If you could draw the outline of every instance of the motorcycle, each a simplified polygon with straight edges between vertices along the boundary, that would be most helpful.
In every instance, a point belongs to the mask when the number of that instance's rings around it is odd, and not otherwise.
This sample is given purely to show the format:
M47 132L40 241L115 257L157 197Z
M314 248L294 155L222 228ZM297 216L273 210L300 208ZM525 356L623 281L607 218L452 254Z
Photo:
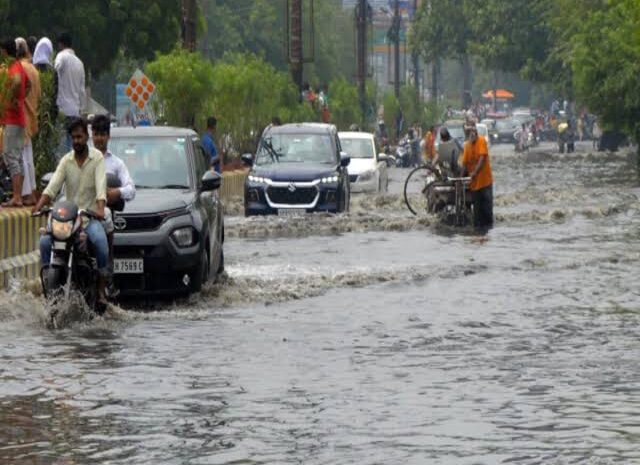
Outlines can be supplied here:
M39 212L35 212L33 216L49 215L44 233L50 236L52 245L50 264L41 266L40 277L44 296L56 303L62 299L67 303L72 290L79 291L88 307L96 314L102 314L104 310L98 302L97 293L98 272L96 260L87 235L82 228L83 218L95 219L97 215L93 211L79 209L76 204L70 201L57 201L52 208L44 208ZM54 305L49 317L53 326L56 326L57 305Z
M397 167L401 167L405 168L417 165L417 151L415 147L415 142L408 137L404 137L404 138L400 140L396 149L395 158L395 162Z

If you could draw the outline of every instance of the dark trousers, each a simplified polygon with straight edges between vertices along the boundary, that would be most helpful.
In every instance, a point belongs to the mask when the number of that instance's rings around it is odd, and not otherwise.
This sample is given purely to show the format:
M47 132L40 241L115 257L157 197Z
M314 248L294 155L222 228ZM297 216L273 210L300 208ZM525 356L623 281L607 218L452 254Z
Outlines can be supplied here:
M493 224L493 186L489 185L472 193L473 211L473 217L474 227L481 228L491 227Z

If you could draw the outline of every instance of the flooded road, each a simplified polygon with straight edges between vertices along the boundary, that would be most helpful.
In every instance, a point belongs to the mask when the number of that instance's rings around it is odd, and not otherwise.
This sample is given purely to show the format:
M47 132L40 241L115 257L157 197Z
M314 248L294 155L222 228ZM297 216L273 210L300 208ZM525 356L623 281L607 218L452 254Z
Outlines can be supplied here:
M461 464L640 464L640 290L640 193L635 156L624 154L589 154L586 145L581 153L563 156L544 149L518 156L506 146L493 148L496 226L486 237L439 227L430 220L409 217L400 194L406 171L394 171L389 195L354 199L350 215L295 219L227 217L227 278L192 298L145 312L115 308L108 317L54 332L43 327L40 299L21 292L0 296L0 464Z

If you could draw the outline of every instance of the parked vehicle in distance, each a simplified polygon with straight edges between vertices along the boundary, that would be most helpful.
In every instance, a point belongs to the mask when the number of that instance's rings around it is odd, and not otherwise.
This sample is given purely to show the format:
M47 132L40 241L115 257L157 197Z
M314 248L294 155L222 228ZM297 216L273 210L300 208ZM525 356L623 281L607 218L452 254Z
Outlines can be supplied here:
M209 278L216 277L223 267L223 252L224 230L223 207L216 190L221 186L221 176L209 169L208 161L197 134L193 130L167 127L139 127L135 128L115 128L111 130L110 150L124 161L136 185L136 198L127 203L123 212L114 214L114 283L122 296L156 295L197 292Z
M387 192L389 181L387 166L387 155L380 152L376 144L374 135L369 133L359 132L339 132L339 137L342 148L348 155L351 161L348 167L349 178L351 186L351 192Z
M486 118L482 120L481 119L480 123L486 125L488 129L489 135L489 139L490 143L497 143L498 137L498 133L496 127L496 120L494 119Z
M298 123L271 127L265 130L259 143L255 157L251 154L242 155L243 162L251 167L245 183L244 202L246 216L275 214L285 216L324 211L333 213L349 211L350 201L350 184L347 168L350 163L350 157L342 148L336 127L328 124L314 123Z
M516 120L512 119L505 119L501 120L497 120L496 125L497 135L498 133L497 142L500 143L513 143L514 139L514 135L521 127L522 123Z

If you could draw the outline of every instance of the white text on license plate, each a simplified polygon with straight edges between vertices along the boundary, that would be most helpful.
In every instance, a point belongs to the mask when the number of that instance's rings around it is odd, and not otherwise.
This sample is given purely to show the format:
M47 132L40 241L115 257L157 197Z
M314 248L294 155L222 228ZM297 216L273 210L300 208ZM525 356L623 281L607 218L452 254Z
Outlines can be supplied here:
M140 274L144 272L144 268L143 259L114 259L114 273L119 274Z
M290 217L295 216L302 216L306 213L306 209L278 209L278 216L286 216Z

